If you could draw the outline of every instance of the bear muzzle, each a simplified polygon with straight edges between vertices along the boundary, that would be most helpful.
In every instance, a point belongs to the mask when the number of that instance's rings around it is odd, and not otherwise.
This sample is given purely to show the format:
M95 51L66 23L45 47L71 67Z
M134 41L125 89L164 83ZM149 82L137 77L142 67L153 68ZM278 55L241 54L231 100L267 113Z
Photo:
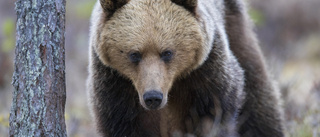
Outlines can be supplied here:
M161 104L163 100L163 93L162 95L161 91L151 90L153 91L148 91L144 93L143 98L145 104L147 108L152 110L153 109L158 109Z

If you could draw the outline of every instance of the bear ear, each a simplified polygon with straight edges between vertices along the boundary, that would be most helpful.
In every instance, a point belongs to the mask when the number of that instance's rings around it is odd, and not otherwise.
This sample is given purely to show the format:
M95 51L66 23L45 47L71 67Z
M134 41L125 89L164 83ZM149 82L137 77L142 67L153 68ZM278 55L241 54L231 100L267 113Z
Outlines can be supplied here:
M182 6L188 10L193 13L195 13L195 10L197 6L198 0L171 0L172 2L177 4L178 5Z
M100 0L100 3L104 11L105 12L109 14L110 15L112 14L118 9L125 5L125 4L129 2L129 0Z

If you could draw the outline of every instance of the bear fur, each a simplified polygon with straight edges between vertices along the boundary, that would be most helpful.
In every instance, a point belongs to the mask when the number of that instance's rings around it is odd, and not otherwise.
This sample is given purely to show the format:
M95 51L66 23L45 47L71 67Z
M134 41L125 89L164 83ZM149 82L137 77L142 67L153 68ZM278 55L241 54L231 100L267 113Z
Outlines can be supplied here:
M128 136L160 136L164 137L193 135L198 136L244 136L279 137L284 136L282 122L282 114L279 103L279 95L267 72L262 54L259 47L244 5L241 0L101 0L96 3L93 11L91 21L89 48L89 74L87 85L90 105L97 129L101 136L119 137ZM161 104L154 109L147 106L143 95L151 91L159 91L163 97Z

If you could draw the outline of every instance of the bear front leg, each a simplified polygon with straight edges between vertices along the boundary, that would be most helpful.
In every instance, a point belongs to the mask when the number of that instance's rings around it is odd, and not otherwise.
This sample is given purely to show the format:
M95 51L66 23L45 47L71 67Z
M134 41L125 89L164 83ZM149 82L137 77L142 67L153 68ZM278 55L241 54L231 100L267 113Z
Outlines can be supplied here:
M191 80L193 92L195 97L193 105L191 108L191 115L196 116L193 114L195 111L200 120L199 128L197 130L197 134L210 136L217 136L221 137L228 136L238 136L235 128L236 128L238 113L243 103L244 97L245 96L243 91L244 83L244 74L238 63L233 55L225 56L220 52L212 52L209 57L207 61L198 69L191 74ZM214 51L219 51L219 47L217 46L212 49Z
M173 129L169 130L173 133L178 131L184 134L192 134L198 136L209 136L222 137L229 136L227 137L237 136L236 129L236 120L244 97L242 89L243 89L243 71L233 59L224 63L225 67L217 67L222 64L216 62L215 58L212 58L199 68L186 77L177 81L170 92L168 105L169 111L173 117L167 121L172 125L176 125L177 118L180 124Z

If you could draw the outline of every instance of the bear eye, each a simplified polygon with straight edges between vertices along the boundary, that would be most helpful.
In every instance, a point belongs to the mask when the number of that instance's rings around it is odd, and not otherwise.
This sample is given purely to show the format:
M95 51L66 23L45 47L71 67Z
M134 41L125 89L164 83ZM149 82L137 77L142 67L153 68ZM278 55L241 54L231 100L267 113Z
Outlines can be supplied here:
M139 63L140 62L142 57L140 53L138 52L131 52L133 53L129 53L129 58L131 62L135 63Z
M161 55L160 55L162 60L166 62L168 62L172 59L173 53L171 50L167 50L163 52L162 51Z

